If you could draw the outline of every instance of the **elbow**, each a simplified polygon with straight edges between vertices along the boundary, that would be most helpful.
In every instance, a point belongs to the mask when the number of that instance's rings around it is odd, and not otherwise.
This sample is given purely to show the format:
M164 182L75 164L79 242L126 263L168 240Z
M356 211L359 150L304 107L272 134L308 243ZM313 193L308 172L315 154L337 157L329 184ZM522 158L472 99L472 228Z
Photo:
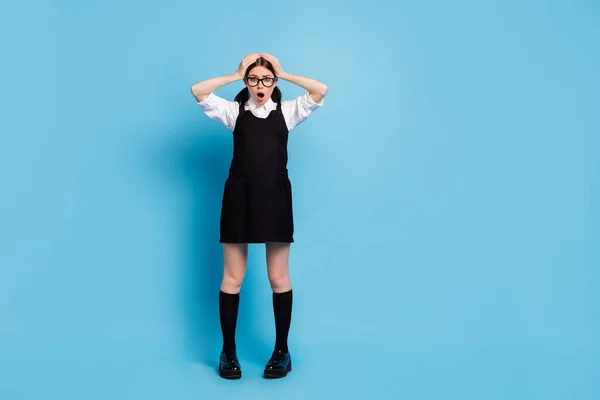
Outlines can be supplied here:
M308 94L312 100L316 103L317 103L321 102L324 97L326 96L328 89L327 85L322 84L318 89L316 87L314 91L309 91Z
M201 102L205 100L209 95L211 93L204 93L195 85L194 85L190 87L190 91L193 96L196 100L197 102Z
M326 96L328 90L328 86L324 84L322 84L322 86L318 93L318 94L321 98Z
M194 97L198 96L200 94L198 89L197 85L193 85L190 87L190 91Z

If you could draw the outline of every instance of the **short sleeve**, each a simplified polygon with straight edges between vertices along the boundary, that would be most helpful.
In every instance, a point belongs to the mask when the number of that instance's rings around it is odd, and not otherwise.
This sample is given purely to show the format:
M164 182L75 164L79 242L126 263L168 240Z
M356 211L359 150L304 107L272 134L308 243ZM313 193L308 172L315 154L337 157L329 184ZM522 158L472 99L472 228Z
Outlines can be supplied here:
M207 98L198 104L208 117L212 119L220 122L229 128L233 130L239 113L239 106L237 102L229 101L218 96L211 92Z
M313 111L322 106L324 99L317 103L311 98L308 92L293 100L287 100L282 102L281 106L288 130L291 130L307 119Z

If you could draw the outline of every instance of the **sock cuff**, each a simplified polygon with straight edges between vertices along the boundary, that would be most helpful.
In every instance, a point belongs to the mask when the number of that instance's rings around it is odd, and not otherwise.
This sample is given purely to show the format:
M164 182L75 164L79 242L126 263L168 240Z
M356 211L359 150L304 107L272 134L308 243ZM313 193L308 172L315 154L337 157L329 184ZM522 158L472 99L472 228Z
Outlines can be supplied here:
M232 294L224 292L220 290L219 293L220 296L224 297L235 298L239 297L239 292L235 294Z
M274 292L273 293L273 297L275 298L279 298L292 297L292 289L288 290L290 291L278 293Z

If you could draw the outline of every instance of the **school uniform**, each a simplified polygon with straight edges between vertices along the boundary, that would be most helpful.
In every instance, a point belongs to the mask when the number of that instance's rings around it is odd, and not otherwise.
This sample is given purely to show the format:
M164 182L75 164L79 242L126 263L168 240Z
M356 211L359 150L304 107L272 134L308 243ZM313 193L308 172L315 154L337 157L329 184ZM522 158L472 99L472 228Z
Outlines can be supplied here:
M288 100L276 103L270 98L262 105L256 104L252 97L244 104L226 100L212 93L203 101L198 103L207 116L222 123L233 131L233 154L223 192L220 222L220 243L238 243L293 242L294 228L292 190L287 168L288 158L287 144L289 132L309 117L312 112L323 105L323 100L316 104L307 93L293 100Z

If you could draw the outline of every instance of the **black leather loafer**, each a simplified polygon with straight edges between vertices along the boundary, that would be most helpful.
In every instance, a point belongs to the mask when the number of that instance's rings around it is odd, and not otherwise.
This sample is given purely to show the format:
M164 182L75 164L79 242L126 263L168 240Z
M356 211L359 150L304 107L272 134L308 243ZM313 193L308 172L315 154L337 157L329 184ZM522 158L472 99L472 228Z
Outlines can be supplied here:
M228 350L224 351L220 354L219 373L222 378L229 379L237 379L241 378L241 367L235 350Z
M272 355L265 368L264 373L264 378L281 378L286 376L292 370L292 366L291 357L289 352L284 352L280 350L275 350Z

